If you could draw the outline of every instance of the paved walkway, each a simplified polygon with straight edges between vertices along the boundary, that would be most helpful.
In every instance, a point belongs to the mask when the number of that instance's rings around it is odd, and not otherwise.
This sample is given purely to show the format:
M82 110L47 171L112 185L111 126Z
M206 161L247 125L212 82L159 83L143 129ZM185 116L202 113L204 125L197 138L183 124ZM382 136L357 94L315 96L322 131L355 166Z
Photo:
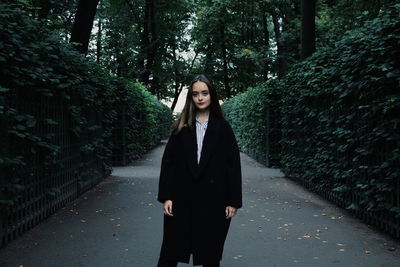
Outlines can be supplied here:
M283 267L300 266L311 267L350 266L373 267L400 267L400 243L376 232L358 220L282 176L278 170L266 168L245 155L241 154L243 174L244 205L232 222L226 243L223 260L221 267ZM156 199L160 161L164 146L159 146L144 157L130 166L115 168L111 176L60 211L19 238L0 250L0 267L6 267L128 267L155 267L160 249L162 234L162 215L161 206ZM189 265L179 264L180 267Z

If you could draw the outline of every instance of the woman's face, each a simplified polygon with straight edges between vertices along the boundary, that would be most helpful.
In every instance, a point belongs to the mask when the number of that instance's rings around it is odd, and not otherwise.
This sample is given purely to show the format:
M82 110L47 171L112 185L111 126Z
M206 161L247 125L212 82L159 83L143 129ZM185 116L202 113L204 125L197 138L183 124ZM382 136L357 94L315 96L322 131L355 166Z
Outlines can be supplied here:
M210 92L206 83L199 81L198 81L193 84L192 89L192 99L196 107L200 110L204 110L208 108L210 106L211 102Z

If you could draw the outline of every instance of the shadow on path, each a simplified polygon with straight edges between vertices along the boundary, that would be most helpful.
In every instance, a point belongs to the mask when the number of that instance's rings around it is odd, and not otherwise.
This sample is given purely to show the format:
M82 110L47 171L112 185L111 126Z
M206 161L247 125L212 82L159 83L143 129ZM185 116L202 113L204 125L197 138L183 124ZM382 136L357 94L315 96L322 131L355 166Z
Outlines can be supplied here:
M243 189L244 205L232 222L230 231L226 242L222 267L249 267L324 266L400 267L399 242L377 232L340 209L284 177L279 170L266 168L242 153ZM0 250L0 267L73 267L77 266L98 267L155 267L160 250L162 234L162 216L161 205L156 200L160 162L164 146L162 145L152 150L141 159L127 167L115 167L111 176L40 224ZM180 263L178 267L189 266Z

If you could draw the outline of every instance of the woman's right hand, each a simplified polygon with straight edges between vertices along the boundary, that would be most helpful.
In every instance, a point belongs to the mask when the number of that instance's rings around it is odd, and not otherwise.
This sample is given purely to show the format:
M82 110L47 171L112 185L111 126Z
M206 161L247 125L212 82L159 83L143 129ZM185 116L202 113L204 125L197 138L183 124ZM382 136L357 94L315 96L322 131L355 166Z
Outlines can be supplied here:
M172 201L170 200L166 200L163 205L164 213L165 215L169 216L173 216L172 211Z

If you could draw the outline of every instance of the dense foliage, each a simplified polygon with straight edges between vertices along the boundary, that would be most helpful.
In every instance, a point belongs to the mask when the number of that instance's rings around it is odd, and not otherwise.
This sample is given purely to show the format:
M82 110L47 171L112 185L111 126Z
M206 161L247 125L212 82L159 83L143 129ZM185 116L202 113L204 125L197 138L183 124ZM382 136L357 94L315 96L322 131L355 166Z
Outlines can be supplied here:
M96 59L115 74L144 84L149 91L159 99L173 96L175 89L175 84L179 86L185 79L188 69L188 62L182 57L181 53L186 50L188 45L186 28L188 24L192 7L191 1L185 0L173 0L165 1L149 0L145 1L137 0L101 0L99 6L94 26L99 30L91 36L93 45L89 55Z
M277 76L282 77L287 73L288 67L300 60L299 49L300 40L301 0L264 0L242 1L220 0L171 0L167 1L153 0L101 0L98 5L89 47L88 55L117 76L140 82L154 95L159 99L173 99L175 104L184 85L188 83L194 73L204 73L216 84L221 98L226 99ZM317 47L321 47L340 39L344 31L362 25L365 20L375 18L381 9L393 1L389 0L336 0L316 0L316 25ZM69 40L72 26L77 8L78 0L17 0L31 4L32 8L30 14L44 26L65 40Z
M321 48L310 58L293 66L288 75L278 83L282 93L281 105L282 141L282 161L283 171L289 176L300 180L312 186L317 191L334 194L345 202L350 209L365 209L372 212L385 211L400 217L400 207L398 202L399 192L398 183L400 159L400 140L399 129L400 97L399 93L400 81L400 51L398 47L400 40L400 4L382 9L379 17L366 22L362 27L349 31L333 46ZM268 84L257 89L252 89L227 102L229 113L239 118L242 113L248 114L245 121L236 126L236 118L231 121L237 131L239 143L245 146L251 143L260 144L259 138L264 138L265 120L260 120L258 127L254 122L260 117L256 111L263 113L264 105L257 100L258 95L265 96L264 101L269 102L267 94L277 86ZM253 141L246 132L250 130L253 126ZM249 104L255 100L255 105Z
M275 140L279 140L281 135L279 126L276 124L279 124L279 95L280 89L276 80L271 80L253 88L249 88L247 91L232 98L225 102L222 106L225 117L230 123L235 133L241 151L246 152L269 166L275 166L278 164L279 152L280 152L279 145Z
M127 112L129 125L125 132L136 137L128 140L135 140L140 146L135 155L137 157L159 140L162 128L170 117L169 110L138 85L134 85L112 76L97 65L71 49L71 46L60 41L59 35L52 34L43 27L41 23L29 16L23 6L14 4L0 4L0 82L0 118L1 125L0 184L1 188L0 205L13 206L23 191L33 190L30 183L42 180L47 194L53 195L60 191L50 180L55 171L74 169L75 175L67 179L77 179L78 183L111 169L113 124L119 114L116 105L121 95L125 95L130 108L135 112ZM78 155L80 159L71 166L68 160L71 155ZM91 168L92 161L101 162L101 167Z
M370 210L390 210L400 215L400 206L393 206L396 193L396 180L399 176L400 150L399 120L400 104L399 84L400 80L400 53L398 46L400 39L400 24L399 18L400 4L383 11L379 18L369 21L361 28L348 32L335 46L320 50L308 60L295 66L283 83L284 93L282 108L283 135L283 170L289 175L294 175L315 185L318 190L332 190L345 198L355 192L363 196L349 203L349 208L357 209L361 207Z
M124 80L120 79L117 90L115 107L119 118L114 123L114 162L117 164L122 164L138 158L158 143L162 137L167 137L172 119L172 110L160 102L146 90L144 86L139 83L133 83L128 80ZM123 158L125 154L127 158Z
M193 49L198 52L198 63L195 71L207 73L220 90L220 95L225 99L245 91L249 87L255 87L260 83L276 77L283 77L290 66L300 60L300 41L301 7L300 0L257 0L249 1L213 0L200 0L197 4L193 18L193 28L191 35ZM378 15L380 10L393 1L387 0L350 0L319 0L316 6L316 26L317 48L334 42L342 37L344 31L361 26L365 20L374 18Z

